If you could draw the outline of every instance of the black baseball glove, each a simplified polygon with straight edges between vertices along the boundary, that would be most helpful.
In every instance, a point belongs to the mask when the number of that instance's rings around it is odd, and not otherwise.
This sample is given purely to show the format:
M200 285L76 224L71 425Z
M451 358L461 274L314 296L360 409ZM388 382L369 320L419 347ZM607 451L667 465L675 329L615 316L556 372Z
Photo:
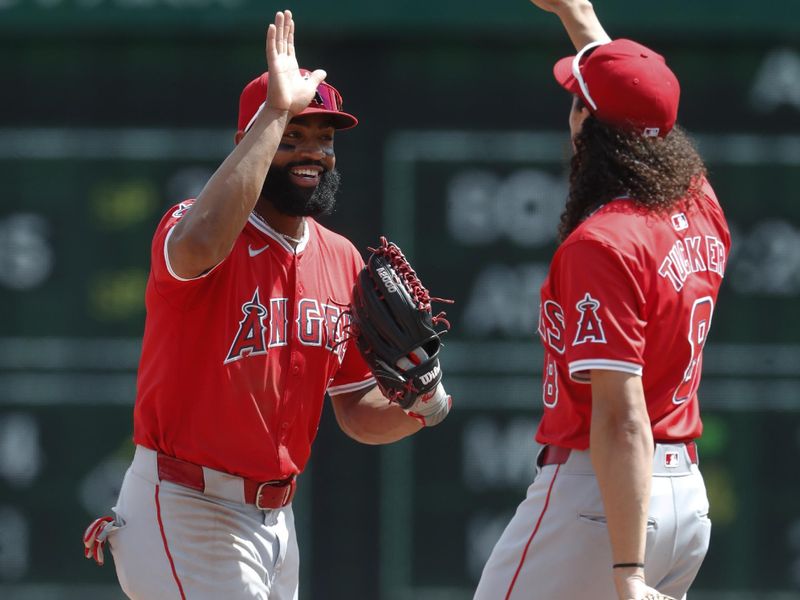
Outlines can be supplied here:
M438 356L441 346L441 335L451 327L444 312L432 315L431 301L451 303L453 301L431 297L398 246L382 237L379 248L369 248L371 253L354 286L352 302L350 308L352 333L356 338L357 347L373 372L383 395L429 426L439 422L447 415L451 402L440 384L442 377ZM436 330L442 324L444 329Z

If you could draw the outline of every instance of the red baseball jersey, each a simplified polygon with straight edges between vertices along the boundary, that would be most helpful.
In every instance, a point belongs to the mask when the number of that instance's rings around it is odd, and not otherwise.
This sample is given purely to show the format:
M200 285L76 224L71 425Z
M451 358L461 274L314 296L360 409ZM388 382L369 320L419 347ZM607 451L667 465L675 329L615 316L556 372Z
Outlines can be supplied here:
M348 318L343 312L351 297L353 283L364 262L350 242L308 218L306 232L296 251L254 212L225 260L202 276L188 281L173 274L165 251L172 230L194 201L186 201L168 212L160 222L152 242L151 271L146 290L147 314L134 413L134 443L198 464L260 481L281 479L303 471L317 432L325 391L335 394L368 388L376 382L352 341L340 343Z
M702 431L697 395L701 375L702 351L708 334L730 246L730 236L725 217L710 185L704 180L701 197L684 207L663 214L650 212L627 198L618 198L602 206L577 227L557 249L541 291L539 332L545 351L543 382L544 414L537 433L537 442L584 450L588 448L592 399L590 377L591 369L616 370L641 376L655 440L686 441L699 437Z

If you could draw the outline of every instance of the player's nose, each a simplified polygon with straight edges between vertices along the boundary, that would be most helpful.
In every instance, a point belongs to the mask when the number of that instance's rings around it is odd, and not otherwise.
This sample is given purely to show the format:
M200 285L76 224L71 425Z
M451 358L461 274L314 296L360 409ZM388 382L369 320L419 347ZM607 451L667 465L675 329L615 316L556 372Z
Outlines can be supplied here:
M315 160L320 160L327 155L326 148L322 143L312 142L308 142L297 145L296 152L305 158L311 158Z

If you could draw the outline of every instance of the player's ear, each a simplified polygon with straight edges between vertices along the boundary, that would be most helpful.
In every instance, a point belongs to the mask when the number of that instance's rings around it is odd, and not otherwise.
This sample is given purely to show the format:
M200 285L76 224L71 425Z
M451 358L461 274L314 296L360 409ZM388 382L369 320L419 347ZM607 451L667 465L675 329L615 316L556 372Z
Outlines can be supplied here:
M241 130L237 130L235 134L234 139L235 145L238 145L243 138L245 134L245 132Z

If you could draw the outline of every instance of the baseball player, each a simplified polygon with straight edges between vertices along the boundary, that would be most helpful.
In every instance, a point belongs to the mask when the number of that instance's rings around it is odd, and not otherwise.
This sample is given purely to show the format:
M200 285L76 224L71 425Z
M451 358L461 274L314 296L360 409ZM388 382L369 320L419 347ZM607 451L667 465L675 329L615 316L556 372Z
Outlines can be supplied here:
M569 196L560 222L560 242L540 293L539 332L545 352L542 393L544 412L535 438L543 447L538 457L536 477L489 558L475 594L476 600L560 600L584 598L631 600L669 596L684 599L705 555L709 541L708 503L694 440L702 433L697 396L703 348L709 332L731 242L724 214L705 175L705 167L686 135L675 124L679 98L679 82L658 53L631 40L610 40L587 0L531 0L534 4L559 16L578 52L554 65L556 81L574 96L569 121L574 151L571 163Z
M126 474L114 514L91 523L84 536L85 554L102 564L104 542L109 541L121 587L130 598L141 600L297 599L299 561L291 501L316 434L325 393L330 394L338 423L353 439L373 444L395 441L442 420L451 406L443 390L406 411L382 397L367 366L352 341L343 341L348 321L344 311L364 261L349 241L319 225L313 217L331 210L339 177L335 170L334 133L357 125L356 118L342 110L342 98L323 72L299 70L294 47L294 22L289 11L278 12L266 35L267 72L246 85L241 96L236 145L195 200L185 201L165 213L152 241L151 272L146 292L147 315L134 413L135 459Z

